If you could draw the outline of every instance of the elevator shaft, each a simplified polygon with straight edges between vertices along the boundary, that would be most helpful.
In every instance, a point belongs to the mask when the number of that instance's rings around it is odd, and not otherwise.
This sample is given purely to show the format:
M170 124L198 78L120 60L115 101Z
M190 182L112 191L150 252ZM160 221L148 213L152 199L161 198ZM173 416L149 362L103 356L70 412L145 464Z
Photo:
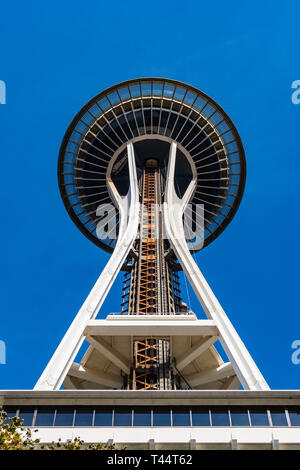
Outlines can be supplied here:
M145 162L140 182L141 204L139 237L136 241L134 249L137 256L132 259L130 271L125 274L122 312L131 315L172 315L182 311L183 305L181 301L178 275L171 261L166 256L169 247L163 238L161 206L162 202L163 183L159 166L156 160L151 159ZM164 389L169 390L175 388L170 363L170 338L133 338L133 360L131 378L129 382L129 388L143 390Z

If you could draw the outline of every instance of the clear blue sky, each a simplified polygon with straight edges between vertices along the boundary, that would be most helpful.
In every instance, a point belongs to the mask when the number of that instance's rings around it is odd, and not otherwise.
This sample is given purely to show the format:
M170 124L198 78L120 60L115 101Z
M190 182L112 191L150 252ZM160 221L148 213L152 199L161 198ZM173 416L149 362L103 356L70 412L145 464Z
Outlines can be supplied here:
M7 84L7 105L0 105L1 203L1 310L0 337L7 345L7 365L0 365L0 388L32 388L109 257L84 237L70 220L60 199L56 175L57 156L63 135L74 115L89 99L107 87L130 78L153 76L174 78L197 87L217 101L234 121L244 143L248 168L248 177L243 201L232 223L216 241L197 255L197 262L270 385L274 389L300 388L300 367L291 363L291 343L300 337L299 292L299 197L300 145L299 138L300 106L291 103L291 83L300 78L299 44L300 36L300 5L298 1L207 2L199 1L106 2L96 1L40 1L3 3L0 22L1 49L0 78ZM102 315L120 310L120 281L115 286L102 310ZM192 306L195 312L201 311L193 295Z

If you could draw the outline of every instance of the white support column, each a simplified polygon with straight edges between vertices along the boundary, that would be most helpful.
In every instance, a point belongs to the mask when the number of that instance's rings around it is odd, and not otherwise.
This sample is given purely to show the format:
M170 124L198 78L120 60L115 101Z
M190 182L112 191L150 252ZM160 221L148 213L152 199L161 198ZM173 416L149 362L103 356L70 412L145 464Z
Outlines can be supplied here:
M238 443L237 439L233 438L231 438L231 450L238 450Z
M208 318L214 320L220 334L220 341L243 387L250 390L268 390L269 388L263 377L230 321L212 291L191 255L186 242L184 233L182 217L186 206L189 201L196 184L196 180L192 180L182 199L178 198L174 186L174 177L177 147L175 143L171 144L165 193L164 212L164 221L166 234L177 257Z
M272 450L279 450L279 439L274 438L274 434L272 434Z
M155 440L153 439L149 439L148 444L149 450L155 450Z
M88 321L94 319L97 315L115 279L121 268L136 237L139 219L139 195L138 191L136 167L133 145L130 142L127 146L130 186L129 193L125 196L121 196L111 180L108 181L109 188L112 196L119 209L120 219L120 223L119 234L116 246L107 264L78 313L34 388L36 390L58 390L62 384L84 340L84 330Z
M189 444L190 442L190 450L196 450L196 439L190 439Z

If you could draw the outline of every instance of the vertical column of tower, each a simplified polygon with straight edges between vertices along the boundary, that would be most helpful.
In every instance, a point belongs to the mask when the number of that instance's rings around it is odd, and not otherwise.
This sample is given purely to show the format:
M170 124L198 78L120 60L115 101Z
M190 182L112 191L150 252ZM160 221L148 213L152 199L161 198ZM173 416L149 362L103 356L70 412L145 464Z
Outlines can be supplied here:
M162 194L160 170L156 160L147 160L143 169L141 184L141 208L139 237L134 246L134 255L129 264L129 271L125 273L122 312L126 314L145 315L169 315L181 311L181 303L178 277L172 268L172 263L165 258L166 248L162 235L162 215L160 210ZM170 343L168 339L154 338L141 338L133 340L133 364L130 388L143 390L158 389L170 389L174 388L170 362Z
M139 252L137 279L136 285L137 287L137 314L142 315L148 315L160 313L161 309L161 298L160 271L160 257L158 251L159 233L158 220L156 216L156 211L159 198L157 183L158 179L158 170L157 165L148 165L143 169L142 184L142 203L140 229ZM159 389L159 341L154 338L146 338L134 341L134 364L132 378L132 388L145 390L150 389Z
M159 279L160 277L160 263L158 251L159 233L157 224L156 209L159 199L157 192L158 169L154 167L145 167L143 171L142 200L141 220L140 227L139 268L137 290L137 302L138 314L145 315L157 313L161 311L160 305L161 297L161 292Z
M148 160L143 170L142 183L142 206L140 232L138 265L136 286L137 294L136 308L139 315L148 315L168 313L168 289L166 263L164 256L160 209L161 199L160 172L156 160ZM137 389L171 389L169 342L158 338L144 338L134 342L134 365L132 377L132 388Z

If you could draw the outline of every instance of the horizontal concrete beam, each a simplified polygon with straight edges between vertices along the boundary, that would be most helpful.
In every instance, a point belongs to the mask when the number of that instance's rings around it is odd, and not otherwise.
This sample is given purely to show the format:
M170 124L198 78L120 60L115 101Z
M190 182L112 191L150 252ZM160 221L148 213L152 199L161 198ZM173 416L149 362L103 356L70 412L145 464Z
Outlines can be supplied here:
M218 368L198 373L187 376L186 379L191 386L197 386L226 378L227 377L235 375L235 372L230 362L227 362L218 367Z
M162 322L159 320L134 320L129 322L121 320L114 321L106 320L90 320L87 325L84 332L84 336L169 336L218 336L218 330L213 320L180 321L170 320Z
M73 363L68 373L69 376L97 384L106 386L111 387L120 387L122 380L117 376L96 371L91 371L85 368L81 365L77 363Z
M195 314L179 314L175 315L166 313L165 314L157 315L158 314L150 315L141 314L135 315L132 314L128 315L123 315L111 314L106 317L106 320L113 321L117 321L121 320L130 322L135 320L144 321L144 320L149 321L156 321L154 320L167 321L173 320L176 321L197 321L197 318Z

